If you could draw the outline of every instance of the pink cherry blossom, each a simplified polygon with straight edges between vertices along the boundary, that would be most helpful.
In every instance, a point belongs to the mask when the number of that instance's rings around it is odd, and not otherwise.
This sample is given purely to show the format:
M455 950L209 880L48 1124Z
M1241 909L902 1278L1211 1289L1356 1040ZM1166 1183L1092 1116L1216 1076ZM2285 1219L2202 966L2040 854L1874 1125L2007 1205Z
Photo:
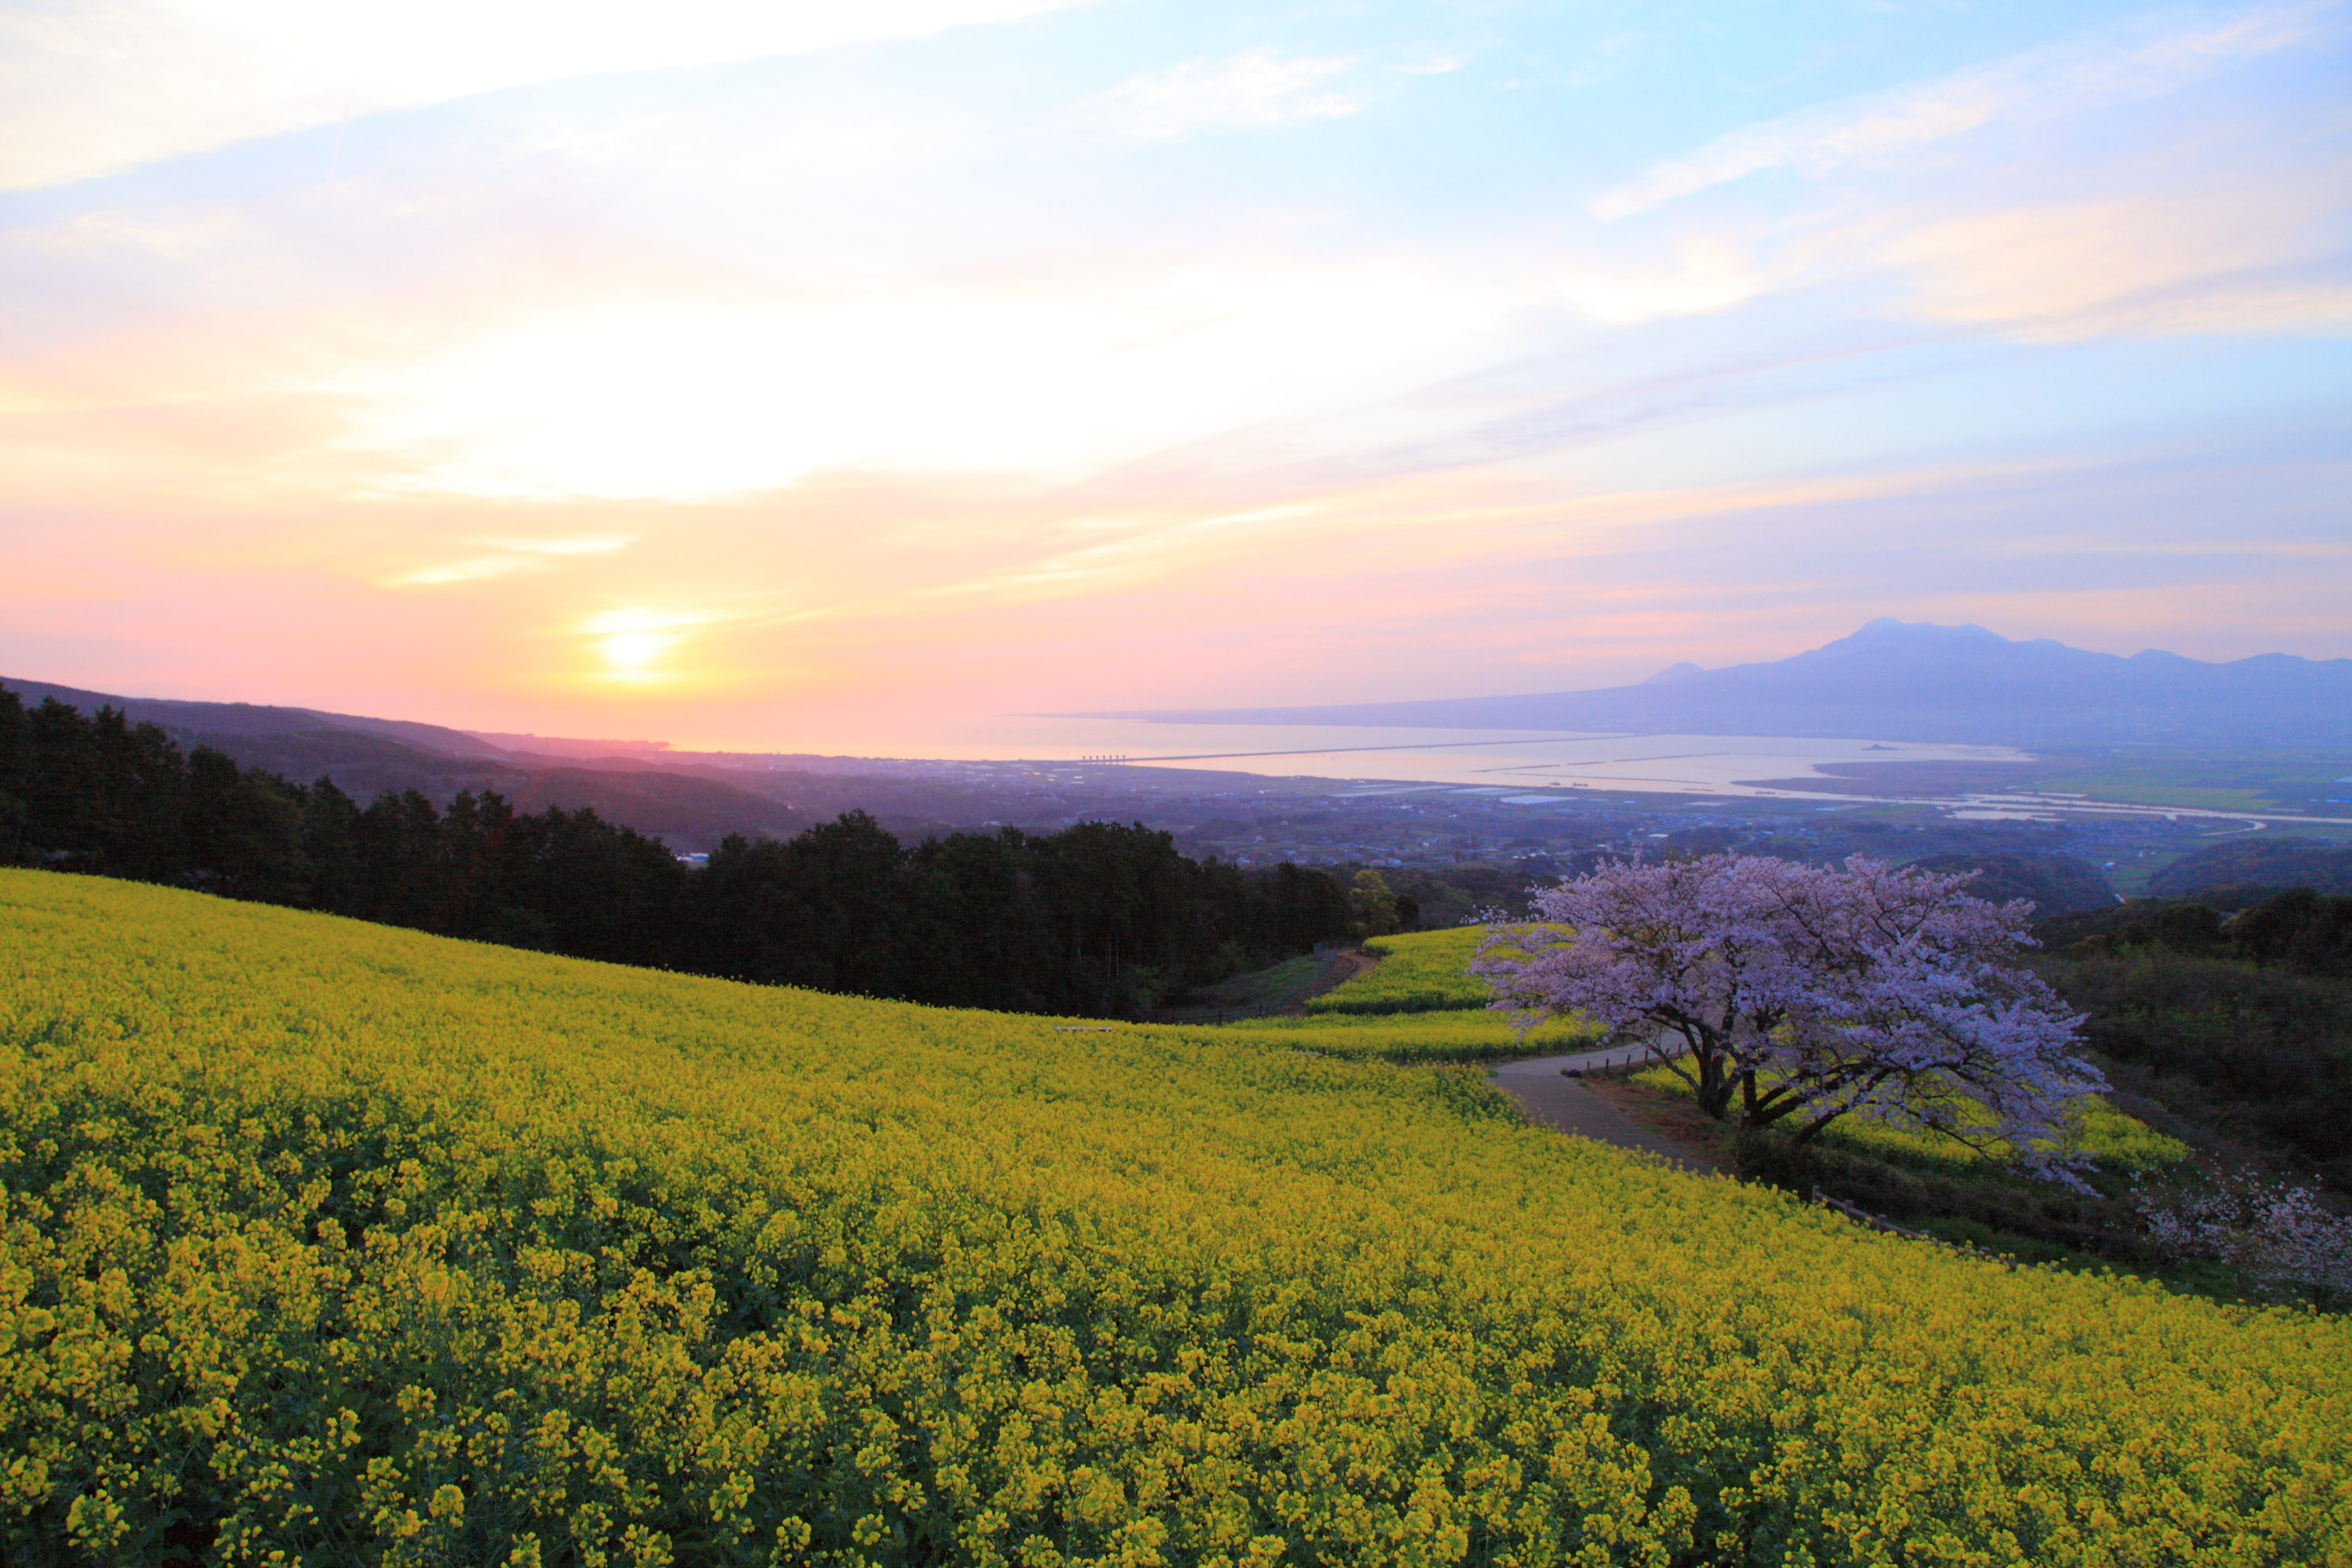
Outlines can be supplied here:
M1963 891L1968 877L1895 869L1861 857L1832 868L1762 857L1719 854L1665 863L1618 862L1537 894L1529 922L1493 922L1472 966L1526 1026L1554 1013L1580 1013L1617 1032L1645 1037L1710 1115L1754 1128L1785 1125L1801 1143L1841 1117L1857 1112L1981 1145L2004 1142L2029 1164L2063 1177L2061 1144L2072 1103L2105 1087L2098 1071L2076 1054L2077 1016L2016 960L2029 946L2030 903L1992 904Z

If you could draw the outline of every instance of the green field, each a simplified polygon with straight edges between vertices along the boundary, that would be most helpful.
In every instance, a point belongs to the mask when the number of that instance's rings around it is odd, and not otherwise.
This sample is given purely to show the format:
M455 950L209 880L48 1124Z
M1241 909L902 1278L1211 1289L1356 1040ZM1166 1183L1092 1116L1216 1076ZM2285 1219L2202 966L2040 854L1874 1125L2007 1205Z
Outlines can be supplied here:
M2063 1151L2092 1160L2096 1167L2122 1176L2159 1173L2190 1158L2189 1146L2152 1130L2095 1094L2078 1103ZM1819 1136L1823 1145L1912 1165L1971 1173L2003 1163L2011 1156L2008 1146L1994 1140L1982 1148L1859 1112L1830 1124ZM1633 1075L1633 1081L1651 1089L1685 1099L1692 1097L1688 1084L1670 1068L1657 1065ZM1990 1112L1967 1105L1961 1126L1988 1127L1994 1121Z
M1178 1005L1160 1008L1153 1021L1179 1023L1217 1022L1234 1010L1258 1011L1282 1009L1297 1005L1321 981L1326 970L1325 960L1316 956L1297 956L1261 970L1234 974L1213 984L1193 987Z
M1247 1019L1224 1026L1266 1047L1283 1047L1349 1058L1394 1062L1494 1061L1591 1047L1598 1032L1576 1019L1551 1019L1521 1036L1505 1014L1453 1010L1382 1015L1327 1013ZM1341 991L1362 982L1351 980Z
M1419 1062L1498 1060L1576 1049L1593 1044L1599 1032L1581 1020L1554 1018L1521 1034L1507 1013L1487 1010L1493 994L1486 983L1465 972L1484 931L1471 927L1385 936L1365 945L1381 959L1373 968L1307 1002L1305 1014L1252 1018L1228 1026L1262 1043L1353 1059Z
M1382 956L1372 971L1307 1002L1309 1013L1382 1015L1433 1011L1485 1009L1494 994L1486 982L1465 972L1483 935L1483 928L1474 926L1386 936L1366 944L1367 950Z
M2223 1308L2131 1279L2011 1268L1864 1231L1770 1190L1687 1174L1524 1125L1473 1071L1311 1056L1240 1029L1116 1026L889 1004L604 966L124 883L0 870L0 1543L16 1564L1482 1563L2343 1563L2352 1544L2352 1326L2326 1315Z
M2352 788L2335 783L2352 773L2352 754L2278 751L2234 752L2150 747L2109 752L2089 765L2064 765L2033 777L2023 788L2086 794L2097 799L2133 804L2253 811L2284 809L2352 819L2352 805L2330 803L2330 797L2352 796Z

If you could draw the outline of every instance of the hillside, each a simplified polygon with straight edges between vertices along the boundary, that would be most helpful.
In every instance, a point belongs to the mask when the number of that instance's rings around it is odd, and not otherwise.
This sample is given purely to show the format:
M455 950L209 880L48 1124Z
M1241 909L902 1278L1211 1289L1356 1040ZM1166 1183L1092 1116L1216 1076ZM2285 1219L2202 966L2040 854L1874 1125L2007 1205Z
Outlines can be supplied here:
M262 737L361 735L379 737L425 752L456 756L499 755L503 749L467 732L430 724L278 706L121 696L1 676L0 685L17 692L28 708L51 698L91 714L103 705L117 708L131 724L153 723L178 735L193 734L212 737Z
M1253 710L1197 710L1116 715L1187 722L1375 725L1831 737L1999 743L2030 746L2166 742L2198 745L2328 746L2352 745L2352 659L2313 661L2277 653L2216 664L2151 649L2127 658L2078 649L2047 639L2014 642L1977 626L1944 626L1880 618L1849 637L1781 660L1705 671L1682 664L1640 685L1515 696Z
M1912 868L1937 873L1974 872L1977 879L1967 889L1971 896L2000 903L2021 900L2032 900L2040 918L2114 906L2117 895L2096 868L2076 856L2004 853L1945 853L1923 857L1907 863Z
M16 1334L0 1386L7 1561L161 1564L205 1553L324 1562L1649 1562L2323 1563L2352 1548L2352 1328L2336 1318L2226 1310L2126 1279L2014 1270L1862 1231L1773 1192L1685 1175L1524 1126L1460 1071L1333 1060L1217 1031L1087 1026L763 989L534 955L139 885L0 871L0 1179L8 1201L0 1302Z
M1965 1145L1861 1120L1841 1121L1807 1153L1772 1140L1742 1139L1734 1126L1704 1118L1690 1102L1688 1084L1663 1066L1645 1068L1637 1058L1628 1068L1580 1067L1574 1085L1560 1083L1556 1065L1521 1060L1494 1080L1536 1119L1625 1147L1652 1148L1806 1195L1839 1198L1942 1239L2006 1256L2094 1268L2124 1267L2177 1286L2233 1293L2248 1282L2202 1265L2169 1270L2147 1243L2146 1224L2123 1198L2139 1184L2179 1176L2192 1151L2095 1096L2084 1105L2072 1146L2088 1159L2089 1191L2072 1190ZM1232 1026L1324 1053L1391 1060L1508 1060L1591 1050L1602 1043L1599 1030L1576 1019L1553 1018L1521 1036L1507 1014L1486 1010L1493 994L1486 982L1465 972L1485 932L1466 927L1382 938L1368 946L1385 954L1375 967L1308 1001L1306 1018L1262 1018ZM2263 1043L2281 1061L2307 1065L2308 1051L2282 1050L2274 1038ZM2103 895L2097 908L2116 910L2112 895ZM1996 886L1999 897L2032 896Z
M2179 897L2216 889L2273 889L2305 887L2326 894L2352 894L2352 849L2310 838L2293 837L2265 837L2221 843L2188 854L2162 868L2149 879L2149 892L2159 897Z
M434 726L283 708L121 698L42 684L0 680L0 689L16 690L28 708L51 696L88 715L112 704L133 723L155 723L184 748L209 747L240 763L303 784L325 776L362 803L386 792L417 791L443 805L460 792L497 792L522 811L592 809L603 819L658 837L678 852L709 852L730 835L787 837L819 819L810 812L720 779L656 768L625 758L590 767L571 757L508 752L467 734Z
M1465 970L1484 933L1478 927L1456 927L1381 937L1365 945L1381 959L1370 970L1306 1001L1300 1014L1251 1017L1221 1027L1244 1033L1262 1046L1291 1047L1338 1058L1393 1062L1488 1062L1590 1047L1598 1033L1582 1020L1555 1017L1522 1033L1506 1013L1486 1010L1492 990Z

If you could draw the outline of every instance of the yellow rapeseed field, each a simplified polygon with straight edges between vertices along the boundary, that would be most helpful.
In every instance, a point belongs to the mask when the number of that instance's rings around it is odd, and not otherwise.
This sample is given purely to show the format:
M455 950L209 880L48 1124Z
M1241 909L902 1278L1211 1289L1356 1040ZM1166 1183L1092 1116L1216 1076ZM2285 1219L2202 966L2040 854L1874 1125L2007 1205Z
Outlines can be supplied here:
M1486 932L1483 927L1468 926L1386 936L1364 944L1382 959L1375 968L1305 1004L1309 1014L1368 1014L1485 1008L1494 996L1489 983L1466 972Z
M2339 1319L2217 1307L2134 1280L2016 1270L1860 1230L1769 1191L1688 1175L1525 1126L1465 1070L1314 1058L1227 1030L1057 1028L1055 1021L867 1002L560 960L131 884L0 871L0 1519L7 1563L2352 1563L2352 1333Z
M1508 1013L1486 1010L1493 994L1486 982L1465 972L1485 931L1474 926L1382 937L1366 947L1382 955L1377 966L1305 1003L1304 1016L1279 1015L1245 1019L1222 1027L1257 1036L1263 1043L1349 1058L1399 1062L1495 1060L1590 1048L1601 1032L1584 1019L1569 1017L1549 1018L1525 1032L1516 1029Z

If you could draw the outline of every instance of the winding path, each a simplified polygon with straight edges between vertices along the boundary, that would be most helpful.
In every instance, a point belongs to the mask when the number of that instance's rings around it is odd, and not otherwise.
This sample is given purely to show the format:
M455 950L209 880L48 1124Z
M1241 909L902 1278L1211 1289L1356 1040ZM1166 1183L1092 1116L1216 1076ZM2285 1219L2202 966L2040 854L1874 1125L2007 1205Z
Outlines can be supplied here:
M1512 1098L1530 1121L1572 1135L1659 1156L1678 1167L1696 1172L1706 1169L1564 1073L1638 1063L1650 1053L1639 1045L1571 1055L1539 1058L1499 1064L1490 1075L1496 1087Z

